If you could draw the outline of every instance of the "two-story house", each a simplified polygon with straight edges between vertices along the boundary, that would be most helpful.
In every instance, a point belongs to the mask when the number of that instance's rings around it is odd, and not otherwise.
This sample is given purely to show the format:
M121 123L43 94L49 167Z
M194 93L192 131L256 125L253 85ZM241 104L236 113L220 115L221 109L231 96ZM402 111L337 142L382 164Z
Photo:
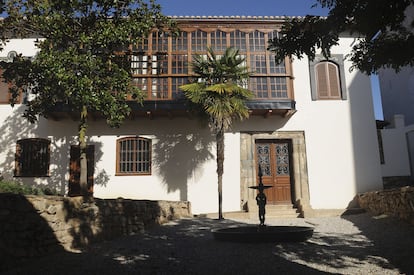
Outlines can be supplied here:
M326 60L320 56L311 62L307 59L287 59L281 64L275 63L272 53L267 50L267 40L277 37L279 28L286 18L269 16L263 17L200 17L176 17L181 33L177 38L156 30L141 45L132 45L131 68L134 83L147 94L143 105L131 102L132 114L119 129L109 128L99 115L91 116L88 132L90 179L95 197L161 200L187 200L191 202L193 213L217 212L217 180L215 154L215 139L207 127L190 111L179 86L187 83L191 75L190 63L195 54L205 54L208 45L218 54L230 46L237 47L245 58L252 74L247 87L254 92L255 98L249 101L250 119L234 124L231 130L225 133L225 156L223 186L223 211L236 211L254 208L256 192L248 187L257 185L258 163L263 167L263 182L274 187L266 190L268 204L291 205L306 215L329 209L346 209L357 193L382 188L381 173L369 77L355 70L350 72L350 62L344 59L355 38L344 35L337 46L332 49L332 59ZM13 109L8 103L7 85L3 83L0 96L0 167L3 177L29 183L46 184L66 195L77 195L79 170L77 162L77 124L72 118L72 114L63 108L32 125L21 117L25 105L17 104ZM0 55L5 60L15 52L34 57L36 50L31 39L10 41Z

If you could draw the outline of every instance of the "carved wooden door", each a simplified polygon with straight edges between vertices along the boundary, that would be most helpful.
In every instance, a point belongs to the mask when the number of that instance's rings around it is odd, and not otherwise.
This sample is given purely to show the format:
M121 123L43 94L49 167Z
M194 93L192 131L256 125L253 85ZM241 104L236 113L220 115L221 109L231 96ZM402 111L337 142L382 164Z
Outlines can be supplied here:
M258 140L256 143L256 167L260 166L262 170L262 181L264 185L269 185L274 186L265 190L265 196L266 194L268 204L292 204L291 187L291 140ZM257 174L257 183L259 182L259 178Z

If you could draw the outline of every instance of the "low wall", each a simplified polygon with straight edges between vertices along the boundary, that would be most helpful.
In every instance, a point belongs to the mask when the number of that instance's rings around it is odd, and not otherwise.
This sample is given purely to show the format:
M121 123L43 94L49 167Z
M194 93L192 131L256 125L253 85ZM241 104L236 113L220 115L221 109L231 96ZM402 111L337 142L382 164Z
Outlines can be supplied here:
M392 189L372 192L363 193L358 195L358 202L361 208L365 209L370 212L376 215L384 214L396 217L414 224L414 187L407 186L405 187Z
M61 250L71 251L80 249L90 243L98 240L111 239L119 236L136 234L151 226L163 223L173 219L191 216L190 202L155 201L118 199L95 199L85 200L81 197L72 198L53 196L25 196L6 193L1 193L0 198L0 258L2 263L18 258L26 258L43 255Z

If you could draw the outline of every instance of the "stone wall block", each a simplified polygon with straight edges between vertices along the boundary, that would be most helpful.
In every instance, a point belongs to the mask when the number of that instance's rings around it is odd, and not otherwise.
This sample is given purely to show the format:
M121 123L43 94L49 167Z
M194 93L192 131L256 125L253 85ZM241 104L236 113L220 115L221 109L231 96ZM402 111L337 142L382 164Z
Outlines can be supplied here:
M56 251L79 249L86 246L92 242L121 236L141 233L150 226L162 223L172 219L191 216L191 210L189 202L177 202L138 200L125 200L120 198L109 200L97 199L85 200L81 197L69 198L56 196L25 196L6 193L1 193L0 198L0 258L5 261L21 258L25 258L43 255Z
M414 187L406 186L406 187L390 189L385 190L381 191L369 192L358 195L358 201L360 206L376 215L385 214L399 218L405 220L414 224Z

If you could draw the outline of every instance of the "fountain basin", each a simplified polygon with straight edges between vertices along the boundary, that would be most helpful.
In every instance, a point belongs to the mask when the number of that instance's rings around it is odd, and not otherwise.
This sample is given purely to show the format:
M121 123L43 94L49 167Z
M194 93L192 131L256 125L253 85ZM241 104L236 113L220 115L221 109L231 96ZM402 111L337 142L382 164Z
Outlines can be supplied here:
M211 230L215 239L221 241L244 242L302 242L307 240L312 237L314 229L313 227L299 226L241 226L237 227L231 227Z

